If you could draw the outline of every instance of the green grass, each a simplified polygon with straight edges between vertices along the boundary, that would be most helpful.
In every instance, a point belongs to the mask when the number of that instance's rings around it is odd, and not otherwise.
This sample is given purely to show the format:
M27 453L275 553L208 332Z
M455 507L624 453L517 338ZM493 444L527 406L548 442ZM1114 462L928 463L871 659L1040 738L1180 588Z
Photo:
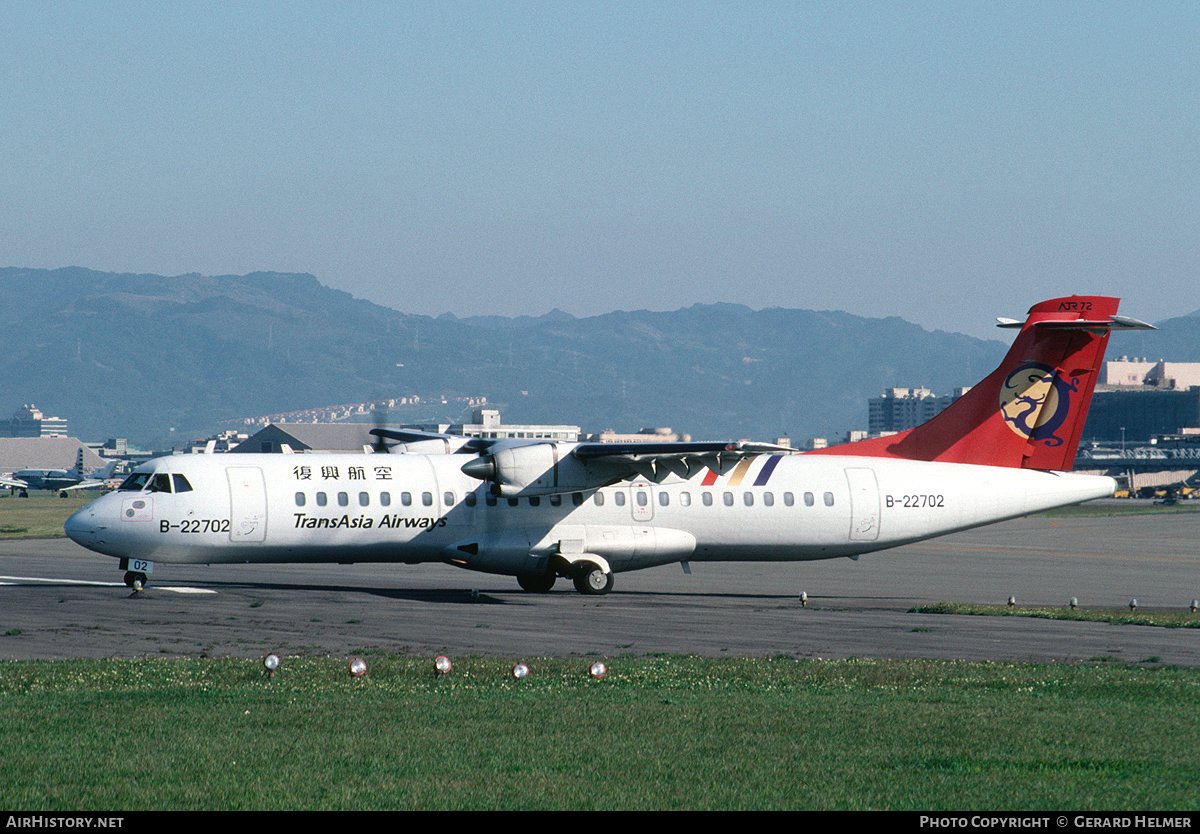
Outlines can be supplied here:
M596 682L586 676L587 659L533 659L529 678L514 681L507 662L476 658L457 660L449 677L435 682L430 658L370 655L368 676L352 681L343 660L289 657L273 680L266 680L256 660L37 661L0 663L0 806L11 811L179 809L816 809L1194 810L1200 767L1193 754L1200 740L1200 670L1099 665L1041 665L773 659L610 658L608 677Z
M99 497L100 493L93 490L80 490L69 492L67 498L59 498L56 492L32 491L27 498L21 498L2 488L0 492L0 539L45 538L64 536L63 525L69 515L81 507Z
M909 609L909 613L944 614L956 614L1029 617L1049 619L1100 622L1121 625L1144 625L1171 628L1200 628L1200 614L1188 611L1170 612L1132 612L1127 609L1077 609L1049 607L1031 607L967 604L942 602L933 605L919 606Z
M1042 511L1032 515L1050 517L1095 517L1161 515L1200 512L1200 500L1188 499L1173 505L1162 505L1143 500L1131 500L1114 503L1097 504L1091 502Z

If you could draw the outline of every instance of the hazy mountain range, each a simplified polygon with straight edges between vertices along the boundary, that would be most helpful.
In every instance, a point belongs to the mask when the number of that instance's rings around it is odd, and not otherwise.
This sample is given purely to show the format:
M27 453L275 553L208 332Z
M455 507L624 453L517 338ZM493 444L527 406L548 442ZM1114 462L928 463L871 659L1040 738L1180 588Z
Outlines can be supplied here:
M785 309L754 310L737 304L697 305L665 313L632 310L579 319L557 310L540 317L428 317L405 314L324 286L312 275L267 273L216 277L113 274L72 267L58 270L0 268L0 313L8 346L0 359L0 418L27 402L69 421L72 434L91 441L120 436L148 446L207 435L232 418L410 395L484 396L501 409L504 422L572 423L590 431L667 425L701 439L831 436L867 425L867 399L887 387L929 387L939 394L977 381L997 364L1009 344L921 328L898 318L868 319L843 313ZM1163 323L1160 332L1121 336L1109 353L1200 362L1200 312ZM391 414L392 421L470 418L459 404ZM1019 299L1013 306L1023 308L1041 299Z

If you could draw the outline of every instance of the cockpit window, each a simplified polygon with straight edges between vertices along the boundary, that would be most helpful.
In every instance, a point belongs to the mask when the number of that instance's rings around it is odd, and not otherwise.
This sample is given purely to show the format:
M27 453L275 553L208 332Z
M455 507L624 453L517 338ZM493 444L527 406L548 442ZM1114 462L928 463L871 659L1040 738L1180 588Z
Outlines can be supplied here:
M147 490L151 492L176 493L190 492L193 488L184 475L161 473L141 472L132 474L124 480L117 489L121 491L140 491Z
M134 473L125 479L118 488L119 491L141 491L151 477L151 473L144 473Z

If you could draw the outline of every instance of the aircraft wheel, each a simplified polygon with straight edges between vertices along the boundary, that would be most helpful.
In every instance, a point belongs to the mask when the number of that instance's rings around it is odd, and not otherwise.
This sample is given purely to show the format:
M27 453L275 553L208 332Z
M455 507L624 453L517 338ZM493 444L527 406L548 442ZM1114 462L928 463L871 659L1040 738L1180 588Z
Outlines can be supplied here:
M602 595L607 593L612 589L614 582L614 573L605 574L599 566L592 563L584 563L574 577L575 587L579 593L587 595Z
M129 571L124 576L124 581L126 585L135 591L141 591L149 579L145 573Z
M59 496L61 498L67 498L69 494L65 491L60 491Z
M551 590L557 577L554 573L547 573L543 575L531 574L522 574L517 576L517 580L521 588L528 592L537 593L545 593Z

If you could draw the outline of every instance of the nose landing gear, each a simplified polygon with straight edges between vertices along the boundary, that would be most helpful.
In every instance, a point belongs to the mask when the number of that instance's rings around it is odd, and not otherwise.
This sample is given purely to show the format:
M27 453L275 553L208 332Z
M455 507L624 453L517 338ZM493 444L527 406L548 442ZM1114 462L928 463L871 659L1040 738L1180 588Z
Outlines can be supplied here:
M148 580L147 574L134 571L127 571L124 576L124 583L136 593L142 591Z

